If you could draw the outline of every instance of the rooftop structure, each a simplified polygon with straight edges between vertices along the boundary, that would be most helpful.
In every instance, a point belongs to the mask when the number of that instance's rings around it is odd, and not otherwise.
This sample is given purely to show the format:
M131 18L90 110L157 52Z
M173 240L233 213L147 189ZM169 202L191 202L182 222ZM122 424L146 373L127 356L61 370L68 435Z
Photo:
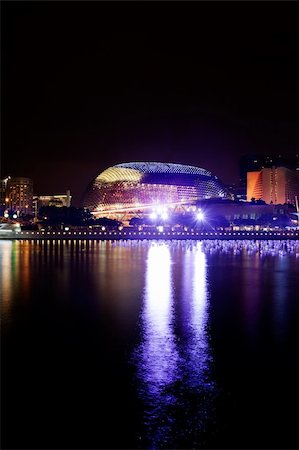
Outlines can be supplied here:
M71 201L72 197L70 193L70 190L67 190L65 194L43 195L37 195L33 197L33 201L35 216L37 216L40 208L45 206L66 207L70 207L71 205Z
M97 217L119 217L123 215L138 213L150 213L156 207L178 208L184 205L195 204L197 200L213 198L231 198L230 194L217 177L205 169L193 166L171 163L149 162L131 162L118 164L103 171L89 184L85 197L83 206L89 209Z

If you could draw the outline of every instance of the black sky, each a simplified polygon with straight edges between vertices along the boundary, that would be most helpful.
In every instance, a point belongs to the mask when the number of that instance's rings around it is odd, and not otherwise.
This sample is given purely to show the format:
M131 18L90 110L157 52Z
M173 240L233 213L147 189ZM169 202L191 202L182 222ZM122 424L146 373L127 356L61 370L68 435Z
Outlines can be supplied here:
M33 178L36 193L53 193L71 189L77 205L88 182L109 165L127 161L150 160L187 163L210 169L226 183L237 181L239 156L248 153L295 155L298 151L297 124L298 78L298 36L296 32L298 21L298 5L293 2L41 2L2 2L2 166L1 175L26 176Z

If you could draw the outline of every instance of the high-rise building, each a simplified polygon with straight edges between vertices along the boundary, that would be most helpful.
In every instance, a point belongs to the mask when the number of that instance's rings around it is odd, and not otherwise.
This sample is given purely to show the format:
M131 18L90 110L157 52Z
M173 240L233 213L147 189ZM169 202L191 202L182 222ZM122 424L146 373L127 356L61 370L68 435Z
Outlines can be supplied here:
M240 158L240 186L246 187L247 183L247 172L253 172L260 171L265 168L280 167L284 167L293 171L296 171L299 176L299 157L297 154L292 158L287 158L282 155L273 156L267 156L252 154L248 154L250 155L245 155Z
M3 217L4 213L4 212L8 207L7 187L8 180L11 178L9 177L0 180L0 216Z
M253 198L257 200L264 200L266 203L281 204L289 203L294 205L296 200L296 196L299 197L299 187L298 178L295 170L291 170L285 167L273 167L269 168L264 168L258 171L247 172L247 201L249 201Z
M18 215L23 214L32 214L33 198L33 183L30 178L20 177L7 177L1 181L1 209L17 213Z
M251 155L245 155L240 158L240 185L246 187L247 183L247 173L250 172L254 172L259 171L263 168L265 167L265 157L253 154Z

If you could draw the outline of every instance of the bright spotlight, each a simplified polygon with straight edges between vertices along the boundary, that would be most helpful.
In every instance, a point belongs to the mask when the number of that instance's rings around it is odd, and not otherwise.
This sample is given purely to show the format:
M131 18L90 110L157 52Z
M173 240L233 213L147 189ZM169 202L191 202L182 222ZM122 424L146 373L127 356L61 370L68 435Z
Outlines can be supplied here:
M197 220L201 220L200 221L204 220L204 213L200 211L200 212L197 213Z
M168 218L168 214L165 212L164 211L161 215L161 217L163 220L167 220Z
M154 220L155 219L157 219L157 213L153 212L150 214L150 218Z

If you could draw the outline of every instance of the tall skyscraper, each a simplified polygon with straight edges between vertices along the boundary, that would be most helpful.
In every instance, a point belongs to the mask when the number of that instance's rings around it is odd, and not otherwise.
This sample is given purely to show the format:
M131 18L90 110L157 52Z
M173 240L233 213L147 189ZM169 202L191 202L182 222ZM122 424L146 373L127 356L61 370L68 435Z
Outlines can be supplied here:
M249 201L253 198L263 200L267 203L280 204L288 203L294 205L296 196L299 197L299 187L298 178L295 170L291 170L285 167L272 167L270 168L264 168L258 171L247 172L247 201Z
M297 154L292 158L287 158L282 155L262 156L264 155L248 154L250 155L245 155L240 158L240 186L247 187L247 172L253 172L260 171L265 168L280 167L284 167L290 170L295 171L299 174L299 158Z
M30 178L20 177L8 177L5 179L1 180L1 209L6 210L10 212L15 212L18 214L32 214L33 202L33 183Z
M10 177L6 177L8 178L2 179L0 181L0 216L3 217L4 213L8 206L7 187L8 179L9 181Z

